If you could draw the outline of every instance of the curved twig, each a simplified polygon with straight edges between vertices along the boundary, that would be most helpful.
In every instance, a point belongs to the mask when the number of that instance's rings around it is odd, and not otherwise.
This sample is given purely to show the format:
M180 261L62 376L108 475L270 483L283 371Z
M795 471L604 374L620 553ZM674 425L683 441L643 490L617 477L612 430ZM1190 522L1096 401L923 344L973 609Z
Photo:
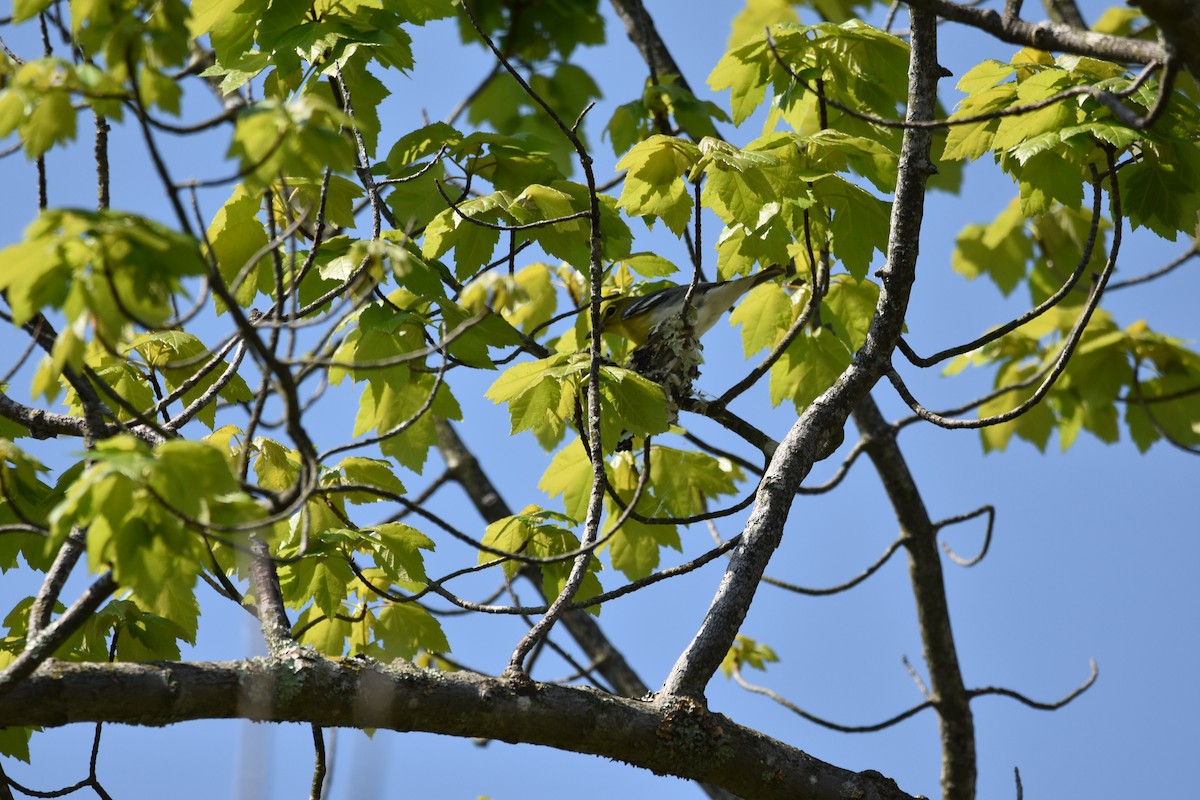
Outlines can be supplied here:
M1071 274L1058 289L1041 303L1017 317L970 342L946 349L927 357L918 356L902 337L898 343L898 348L912 364L923 368L932 366L949 358L969 352L998 339L1034 320L1059 303L1074 287L1090 262L1095 244L1097 240L1102 212L1102 194L1100 190L1100 177L1093 165L1093 212L1088 234L1080 258Z
M748 691L765 696L786 708L802 718L819 726L845 733L866 733L879 731L897 724L936 704L931 700L927 700L879 723L861 726L849 726L833 722L809 713L772 690L768 688L751 684L741 675L741 671L735 666L732 674L736 682Z
M1124 280L1112 282L1107 288L1108 292L1119 290L1151 281L1168 274L1195 257L1200 256L1200 240L1195 240L1189 249L1178 257L1162 267L1145 274Z
M995 519L995 508L989 504L968 513L948 518L933 524L936 531L948 526L961 523L982 515L987 515L987 522L983 543L979 553L973 558L965 559L957 555L943 539L941 543L943 550L952 561L960 566L969 567L976 565L985 557L989 549L992 538Z
M1200 455L1200 447L1186 444L1175 437L1160 421L1151 409L1152 403L1142 395L1140 377L1141 359L1137 359L1134 364L1131 382L1131 389L1136 403L1149 420L1156 431L1165 441L1183 452L1193 455Z
M794 584L767 576L762 577L763 582L781 589L799 594L810 596L827 596L846 591L860 584L884 566L894 553L904 545L906 538L902 535L894 540L877 560L866 568L857 576L841 584L826 588L809 588Z
M1084 308L1068 335L1065 342L1048 375L1028 399L1011 410L990 417L973 419L953 419L931 412L919 403L909 390L893 366L887 368L885 374L900 396L919 417L940 427L951 429L975 429L1007 422L1025 413L1043 399L1066 368L1068 362L1080 340L1092 315L1097 307L1106 285L1115 267L1121 241L1122 220L1119 184L1114 175L1111 181L1111 198L1114 220L1113 244L1105 267L1095 284ZM1110 148L1106 153L1111 173L1113 167L1113 154Z
M985 687L968 691L968 697L973 698L988 695L1000 695L1016 700L1029 707L1039 710L1051 711L1062 708L1088 690L1094 684L1098 677L1098 667L1095 660L1091 658L1090 663L1091 671L1089 677L1078 687L1059 700L1051 702L1044 702L1036 701L1016 691L1001 687Z

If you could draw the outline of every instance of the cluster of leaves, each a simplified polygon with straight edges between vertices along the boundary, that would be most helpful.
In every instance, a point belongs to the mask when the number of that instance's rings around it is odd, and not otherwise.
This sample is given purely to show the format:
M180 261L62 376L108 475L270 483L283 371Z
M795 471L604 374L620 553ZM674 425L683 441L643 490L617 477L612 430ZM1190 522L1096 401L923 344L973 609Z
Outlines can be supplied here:
M1102 166L1106 147L1132 159L1120 171L1123 212L1133 227L1145 226L1163 238L1174 241L1179 233L1194 234L1200 202L1200 156L1191 135L1200 119L1194 104L1174 102L1149 130L1137 130L1090 94L1078 94L1027 112L953 125L941 157L952 160L975 159L987 153L1019 184L1022 214L1032 217L1050 210L1056 202L1072 208L1082 205L1090 166ZM1137 87L1125 67L1080 56L1054 56L1027 48L1018 51L1008 64L988 59L970 70L957 84L966 95L950 120L973 118L1041 103L1067 90L1089 87L1115 95L1129 94L1128 102L1142 115L1155 105L1159 85L1150 80Z
M435 542L419 530L401 522L387 521L369 526L356 525L347 506L386 502L405 494L406 489L387 460L351 456L323 472L318 487L299 513L276 528L273 551L283 560L278 572L284 603L299 612L293 631L300 641L330 655L361 654L384 659L413 658L420 648L439 653L450 649L439 623L419 603L393 595L391 602L378 603L379 587L399 587L410 592L423 590L428 580L422 551L433 551ZM262 489L284 491L298 481L302 467L299 453L269 439L256 440L255 474ZM354 558L369 557L376 566L359 569Z
M99 114L118 120L124 115L122 102L135 91L143 106L179 114L182 91L170 73L187 62L191 40L188 31L189 8L182 0L117 0L111 3L79 4L73 9L69 35L85 62L77 64L65 59L46 57L18 64L7 51L0 55L0 84L6 87L0 95L0 138L18 131L25 153L32 158L43 154L52 147L75 139L78 115L71 102L76 96ZM53 0L18 0L13 5L13 20L20 23L44 13Z
M110 366L103 361L123 348L131 349L149 340L132 338L135 322L150 329L173 317L172 301L183 289L183 279L203 273L206 268L191 238L137 215L112 211L96 212L52 209L43 213L26 229L24 241L0 251L0 291L5 291L15 325L29 324L45 311L58 310L68 323L56 339L50 358L45 360L33 384L34 394L53 399L60 390L59 379L65 367L78 370L84 365L89 333L94 337L90 365L100 369ZM114 375L117 381L130 375ZM143 388L150 388L143 377Z
M1192 134L1200 120L1193 103L1171 102L1152 128L1140 131L1089 92L1069 94L1082 87L1125 98L1134 113L1144 114L1155 105L1159 88L1153 79L1138 86L1121 66L1077 56L1053 57L1025 47L1007 63L988 59L966 73L957 85L966 95L950 119L964 121L951 127L943 153L945 159L975 159L990 153L1018 185L1018 197L991 223L970 225L959 235L953 258L954 269L970 278L986 275L1006 294L1025 284L1035 306L1054 294L1077 268L1099 275L1107 259L1106 232L1113 224L1081 210L1090 175L1105 173L1107 157L1116 162L1123 218L1135 229L1142 226L1173 242L1180 232L1195 238L1200 207L1200 152ZM1200 443L1193 421L1200 416L1200 398L1191 391L1200 381L1196 355L1177 339L1152 331L1144 320L1120 329L1103 310L1093 316L1064 374L1041 403L1014 421L981 430L985 449L1003 449L1014 434L1043 450L1056 430L1064 450L1085 430L1107 443L1119 439L1118 410L1123 404L1129 433L1141 451L1165 437L1185 446ZM950 364L952 374L969 364L996 368L995 387L1023 386L989 400L978 408L981 418L1004 412L1035 391L1026 383L1050 369L1092 288L1086 285L1075 287L1058 306L1031 323ZM1088 252L1087 241L1093 223L1100 229L1095 246ZM1037 110L994 115L1030 107Z

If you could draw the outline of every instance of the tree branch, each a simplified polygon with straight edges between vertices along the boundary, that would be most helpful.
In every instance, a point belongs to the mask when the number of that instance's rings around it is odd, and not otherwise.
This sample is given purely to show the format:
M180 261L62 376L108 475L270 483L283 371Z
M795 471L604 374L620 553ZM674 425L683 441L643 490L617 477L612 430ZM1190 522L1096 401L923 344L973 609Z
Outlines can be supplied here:
M968 25L990 34L998 39L1009 43L1035 47L1043 50L1067 52L1111 61L1147 64L1153 61L1165 63L1168 55L1160 44L1080 30L1064 25L1049 23L1029 23L1013 16L1009 18L994 10L941 0L905 0L911 9L932 13L947 20Z
M663 75L670 74L678 76L677 85L690 93L694 94L685 77L658 32L651 17L640 0L610 0L613 8L624 24L630 40L638 49L650 70L654 83L660 83Z
M146 725L169 725L190 720L243 718L258 721L303 722L324 727L382 728L531 743L623 761L657 772L716 784L744 798L791 800L899 800L911 797L877 772L856 773L825 763L783 743L690 704L637 702L591 689L529 682L520 689L513 682L464 672L445 673L417 668L401 660L386 666L365 658L341 661L262 658L242 662L104 664L52 662L14 689L0 708L0 726L59 725L90 720Z
M1181 59L1188 70L1196 79L1200 81L1200 48L1196 47L1200 39L1200 3L1196 0L1133 0L1130 5L1138 6L1157 26L1162 36L1173 51L1175 56Z
M944 798L974 798L977 774L973 718L957 657L937 542L938 525L931 520L912 475L895 439L895 429L889 426L872 398L866 397L855 410L854 421L866 439L866 453L875 466L904 533L904 542L909 558L909 570L923 644L924 656L930 675L933 702L938 714L942 743L942 785Z
M51 658L56 650L94 614L99 607L118 588L110 570L99 577L60 617L27 642L25 649L0 672L0 698L28 684L27 678L44 662Z

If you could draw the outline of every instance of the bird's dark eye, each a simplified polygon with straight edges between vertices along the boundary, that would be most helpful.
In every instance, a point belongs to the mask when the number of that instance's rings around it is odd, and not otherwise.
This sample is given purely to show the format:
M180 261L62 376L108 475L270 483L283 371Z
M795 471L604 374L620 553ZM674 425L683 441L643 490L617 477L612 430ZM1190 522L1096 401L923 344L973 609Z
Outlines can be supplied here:
M603 310L603 316L606 320L611 318L617 313L618 309L615 305L611 305Z

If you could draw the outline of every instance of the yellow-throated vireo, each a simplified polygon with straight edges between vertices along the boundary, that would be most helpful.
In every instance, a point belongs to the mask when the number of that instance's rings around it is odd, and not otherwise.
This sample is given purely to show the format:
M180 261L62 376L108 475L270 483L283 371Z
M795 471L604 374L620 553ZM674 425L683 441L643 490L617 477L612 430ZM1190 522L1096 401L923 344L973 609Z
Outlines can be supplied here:
M638 346L642 345L655 326L681 313L688 284L662 288L643 296L614 298L606 301L601 311L602 332L620 335ZM783 266L775 265L752 275L720 282L698 282L690 302L696 311L695 334L697 339L712 328L720 317L751 289L786 272Z

